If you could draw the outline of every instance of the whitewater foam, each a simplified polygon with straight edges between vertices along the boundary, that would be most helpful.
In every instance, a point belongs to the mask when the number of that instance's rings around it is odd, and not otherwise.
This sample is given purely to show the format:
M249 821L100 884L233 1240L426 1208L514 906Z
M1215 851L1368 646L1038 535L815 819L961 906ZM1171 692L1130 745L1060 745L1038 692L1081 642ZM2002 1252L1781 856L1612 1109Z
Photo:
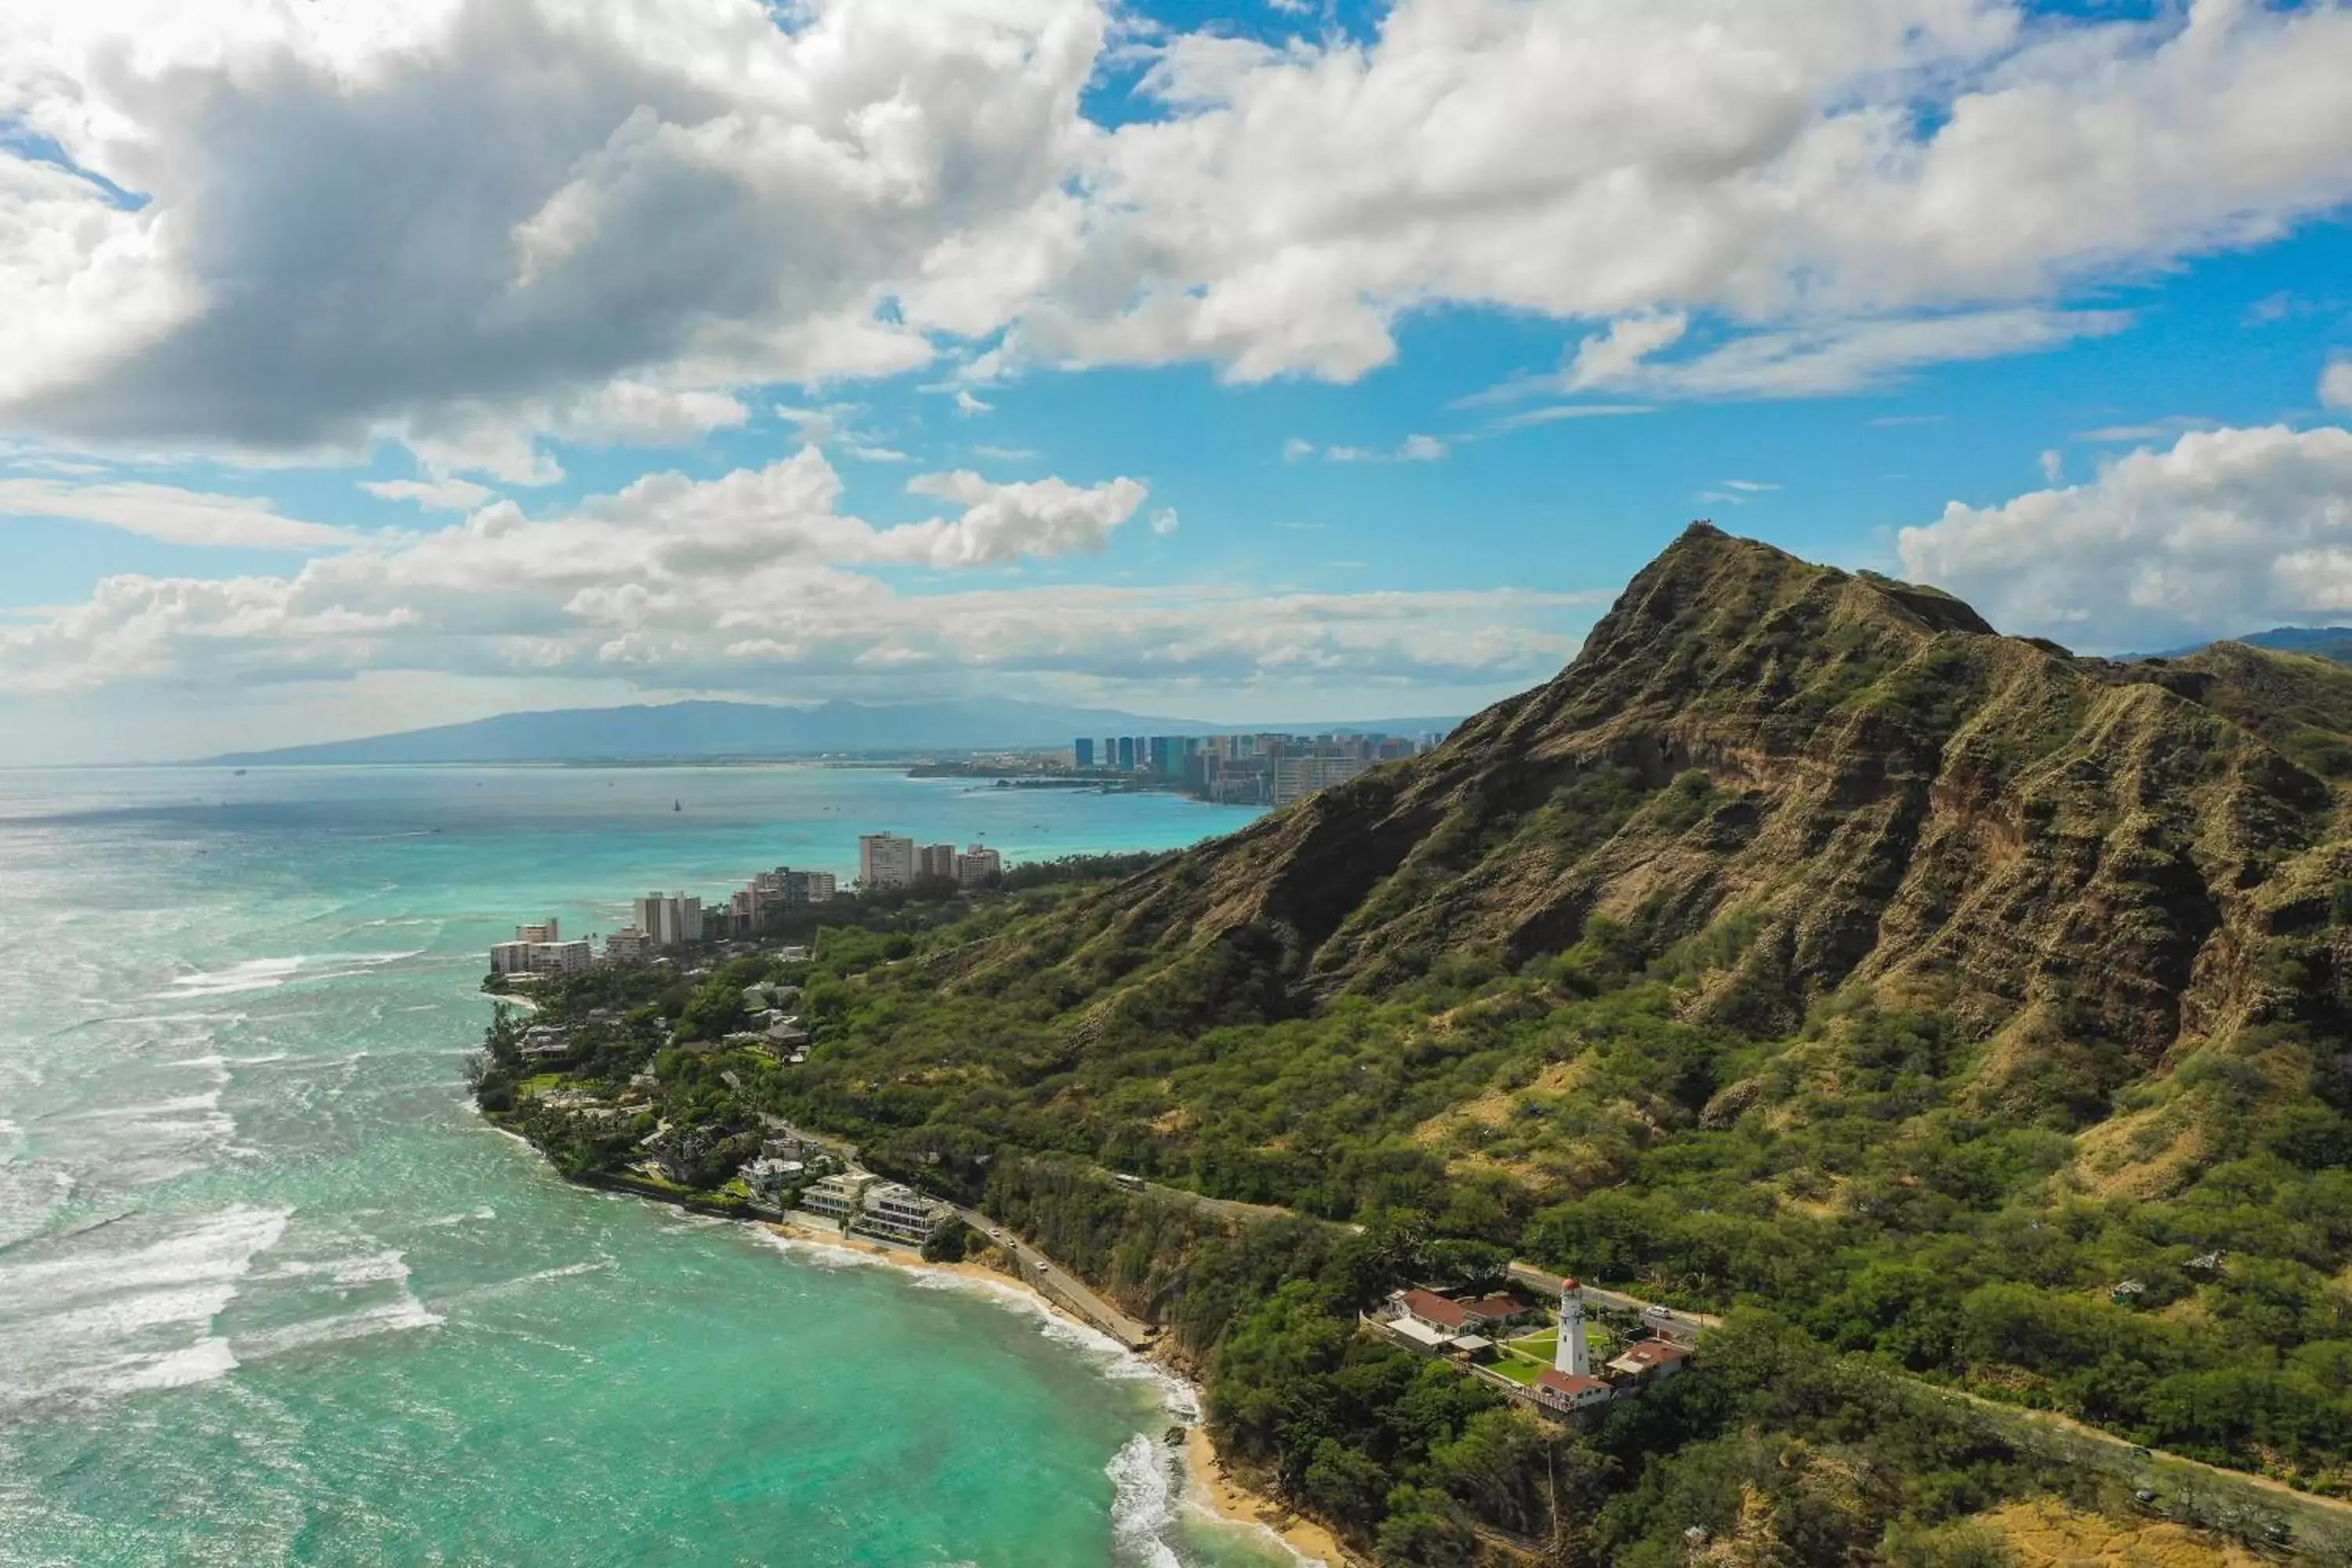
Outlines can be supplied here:
M441 1326L446 1319L405 1292L401 1300L336 1316L307 1321L236 1336L230 1342L239 1362L253 1362L328 1342Z
M391 952L308 954L246 960L219 970L176 976L171 982L172 990L159 994L170 997L211 996L277 989L295 980L311 981L346 978L422 954L423 949Z
M1128 1439L1104 1468L1113 1485L1111 1517L1114 1560L1124 1568L1182 1568L1181 1560L1167 1538L1177 1523L1179 1503L1183 1494L1181 1461L1176 1452L1139 1433Z
M237 1207L201 1217L180 1234L110 1250L85 1241L59 1257L14 1264L0 1272L0 1336L13 1350L0 1368L0 1407L58 1394L109 1393L185 1384L224 1374L236 1363L226 1342L209 1331L211 1323L236 1296L256 1257L278 1243L291 1211Z

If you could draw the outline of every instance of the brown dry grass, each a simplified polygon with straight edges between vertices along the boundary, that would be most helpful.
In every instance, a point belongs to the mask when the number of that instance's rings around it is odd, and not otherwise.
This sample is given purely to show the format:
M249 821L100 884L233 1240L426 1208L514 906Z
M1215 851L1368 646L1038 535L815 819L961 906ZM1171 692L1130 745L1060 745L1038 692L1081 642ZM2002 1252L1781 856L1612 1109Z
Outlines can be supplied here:
M2263 1560L2225 1539L2170 1522L2122 1521L2074 1509L2052 1500L2016 1503L1979 1516L1978 1521L2009 1542L2025 1568L2263 1568Z

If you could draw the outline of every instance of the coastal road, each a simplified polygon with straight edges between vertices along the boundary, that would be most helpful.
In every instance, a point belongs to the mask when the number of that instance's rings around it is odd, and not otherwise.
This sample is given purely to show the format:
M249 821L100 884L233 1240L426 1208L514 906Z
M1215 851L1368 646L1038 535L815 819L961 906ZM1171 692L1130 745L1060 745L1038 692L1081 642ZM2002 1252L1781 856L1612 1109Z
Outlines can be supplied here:
M957 1205L956 1211L963 1221L1013 1256L1024 1281L1065 1303L1131 1350L1139 1351L1153 1343L1158 1330L1124 1313L1065 1268L1003 1225L980 1211Z
M1715 1315L1667 1308L1624 1293L1587 1284L1581 1287L1584 1299L1588 1303L1638 1314L1645 1323L1678 1342L1688 1343L1704 1331L1721 1327L1721 1319ZM1515 1260L1507 1268L1512 1281L1534 1289L1557 1300L1561 1293L1561 1275Z
M1205 1213L1230 1219L1255 1221L1297 1217L1293 1211L1280 1206L1211 1197L1192 1191L1146 1182L1132 1184L1119 1182L1126 1190L1175 1202ZM1342 1225L1341 1229L1360 1230L1360 1226Z

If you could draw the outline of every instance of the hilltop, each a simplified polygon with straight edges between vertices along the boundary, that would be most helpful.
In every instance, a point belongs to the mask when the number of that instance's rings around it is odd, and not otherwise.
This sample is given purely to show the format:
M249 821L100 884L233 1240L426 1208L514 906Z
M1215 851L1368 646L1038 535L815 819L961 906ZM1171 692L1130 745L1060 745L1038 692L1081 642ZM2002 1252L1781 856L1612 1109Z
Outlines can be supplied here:
M2117 664L1998 634L1964 604L1927 589L1818 566L1698 524L1636 578L1559 678L1476 715L1433 754L1370 774L1154 870L1102 900L1058 968L1081 978L1091 949L1146 952L1174 967L1239 964L1256 976L1253 1009L1269 1018L1307 1012L1342 992L1377 995L1450 958L1507 970L1577 945L1600 921L1651 955L1696 939L1714 949L1680 1015L1763 1035L1796 1027L1815 1000L1835 993L1948 1011L1978 1039L2008 1030L2017 1046L1990 1068L2021 1067L2026 1040L2114 1047L2120 1070L2155 1066L2175 1048L2267 1020L2340 1024L2338 889L2352 897L2352 847L2338 839L2336 783L2352 774L2352 670L2224 642L2182 660ZM1148 967L1098 991L1097 1008L1149 1007L1171 976Z

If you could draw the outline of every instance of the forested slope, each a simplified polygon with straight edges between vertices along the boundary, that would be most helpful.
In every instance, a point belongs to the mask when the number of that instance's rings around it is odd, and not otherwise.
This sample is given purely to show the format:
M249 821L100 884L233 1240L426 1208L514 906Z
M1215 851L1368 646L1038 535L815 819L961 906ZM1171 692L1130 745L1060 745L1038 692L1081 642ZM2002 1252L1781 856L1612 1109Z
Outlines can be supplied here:
M1716 1307L1766 1301L1843 1345L2231 1461L2336 1482L2351 1436L2352 1060L2345 1036L2352 869L2340 785L2352 773L2352 671L2226 643L2183 660L2116 664L1997 634L1964 605L1932 591L1817 566L1698 525L1638 576L1558 679L1475 717L1435 753L1383 768L1035 919L986 916L937 958L811 987L824 1044L791 1092L803 1111L957 1166L998 1144L1065 1152L1227 1195L1347 1219L1397 1208L1549 1264Z
M2227 643L2182 659L2112 663L1998 633L1937 592L1818 566L1698 525L1640 574L1559 677L1475 717L1439 750L1320 793L1237 834L1122 875L901 914L877 910L818 932L801 1004L816 1033L803 1065L720 1048L646 1052L656 1015L686 1037L736 1004L734 974L652 1005L567 1076L594 1104L616 1104L649 1064L658 1086L631 1123L556 1112L506 1068L485 1081L516 1125L578 1170L635 1158L646 1132L713 1150L756 1144L761 1112L857 1137L878 1167L980 1200L1171 1332L1206 1379L1223 1450L1388 1563L1538 1560L1661 1565L1692 1561L1689 1528L1709 1531L1711 1562L2004 1562L1969 1516L2053 1487L2112 1510L2116 1481L2035 1458L1934 1383L2070 1414L2124 1436L2330 1492L2352 1486L2352 670ZM1689 1375L1572 1435L1502 1406L1471 1382L1354 1332L1354 1314L1398 1281L1454 1279L1509 1257L1732 1316ZM1105 1166L1308 1217L1251 1225L1120 1193Z

